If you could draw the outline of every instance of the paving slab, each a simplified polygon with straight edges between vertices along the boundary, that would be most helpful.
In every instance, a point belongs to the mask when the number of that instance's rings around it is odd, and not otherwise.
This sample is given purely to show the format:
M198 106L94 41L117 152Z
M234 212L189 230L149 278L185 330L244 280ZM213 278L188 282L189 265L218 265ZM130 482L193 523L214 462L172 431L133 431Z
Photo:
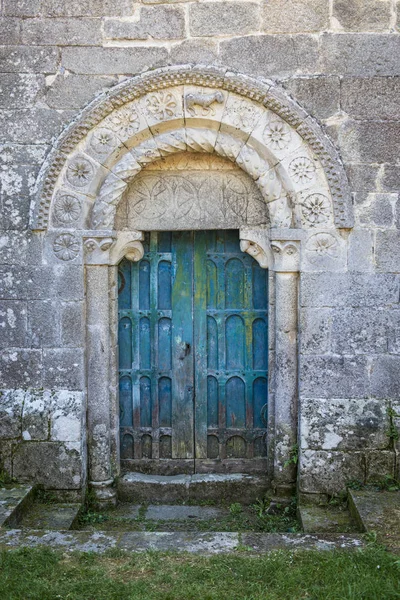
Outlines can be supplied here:
M357 528L351 518L349 511L333 507L317 506L311 505L309 506L299 506L298 511L298 515L302 528L305 533L337 533L354 532Z
M217 554L228 554L245 551L256 554L284 549L297 550L313 550L358 549L364 547L365 543L361 536L338 534L323 535L281 534L210 532L197 533L193 532L115 532L111 533L102 531L90 532L82 531L72 532L40 531L15 529L0 531L0 549L11 549L21 547L33 547L44 546L69 552L75 551L103 553L111 549L118 549L130 552L141 552L151 550L161 551L188 552L206 555Z
M81 504L77 503L55 503L49 504L33 503L23 516L20 522L21 528L52 530L67 530L74 529L77 525L79 515L81 508Z
M145 514L145 518L149 520L174 521L189 520L206 520L219 518L227 515L228 511L221 508L202 506L172 505L150 505Z
M119 518L128 519L137 519L140 513L141 505L129 503L119 503L116 507L111 510L112 515Z
M349 505L352 515L359 525L362 531L371 532L376 532L380 540L386 544L392 551L400 552L400 491L394 492L370 490L349 490Z
M0 488L0 527L10 526L13 527L18 526L24 512L33 500L34 495L32 486L20 485L13 485Z

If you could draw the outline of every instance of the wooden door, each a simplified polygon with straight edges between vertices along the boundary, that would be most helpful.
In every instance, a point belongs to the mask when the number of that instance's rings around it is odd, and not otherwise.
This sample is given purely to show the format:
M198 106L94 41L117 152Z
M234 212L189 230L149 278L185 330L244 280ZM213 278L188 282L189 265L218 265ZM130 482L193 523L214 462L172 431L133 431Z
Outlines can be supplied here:
M267 317L267 273L249 256L240 251L238 231L201 231L197 232L151 233L146 236L144 258L137 264L124 260L119 267L119 334L121 458L124 469L163 474L201 472L265 472L265 435L267 396L268 322Z

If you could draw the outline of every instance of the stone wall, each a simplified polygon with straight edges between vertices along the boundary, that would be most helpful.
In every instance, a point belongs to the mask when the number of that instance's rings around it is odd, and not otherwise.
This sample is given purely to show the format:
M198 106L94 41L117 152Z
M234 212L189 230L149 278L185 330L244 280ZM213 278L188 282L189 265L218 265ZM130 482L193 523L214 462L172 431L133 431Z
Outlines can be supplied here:
M0 342L1 353L0 368L0 444L2 465L20 479L36 479L51 488L78 488L83 485L86 470L84 425L85 403L84 320L84 287L81 267L57 263L42 252L43 235L29 232L29 210L38 171L57 136L92 99L129 76L160 66L190 62L221 65L251 75L275 79L313 116L321 122L338 147L348 174L354 198L356 222L354 230L341 232L346 245L340 270L328 273L312 271L302 273L300 287L300 491L310 493L336 493L351 479L365 480L400 471L395 439L389 437L391 408L400 413L400 318L399 291L400 277L399 136L400 64L399 2L395 0L284 0L189 2L184 1L134 0L2 0L0 24ZM58 433L56 415L72 402L75 420L70 433Z

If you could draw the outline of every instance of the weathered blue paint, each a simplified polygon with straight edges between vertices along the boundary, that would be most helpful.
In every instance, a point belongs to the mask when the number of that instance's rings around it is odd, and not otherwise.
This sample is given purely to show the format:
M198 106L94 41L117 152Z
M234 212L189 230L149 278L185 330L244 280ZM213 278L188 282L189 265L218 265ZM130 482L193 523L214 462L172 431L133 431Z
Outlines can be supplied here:
M264 433L267 396L268 337L268 274L249 256L240 251L238 231L151 233L146 236L144 257L138 264L123 260L120 265L119 327L121 458L126 459L250 459L265 455Z

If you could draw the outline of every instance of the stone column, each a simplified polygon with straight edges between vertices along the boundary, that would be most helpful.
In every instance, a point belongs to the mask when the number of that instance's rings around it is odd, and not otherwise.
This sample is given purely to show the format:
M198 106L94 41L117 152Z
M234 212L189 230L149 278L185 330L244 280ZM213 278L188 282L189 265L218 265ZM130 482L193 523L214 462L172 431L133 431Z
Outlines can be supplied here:
M298 241L280 239L271 241L271 247L274 255L275 289L275 379L274 398L275 402L274 455L274 476L273 485L276 496L286 497L294 493L296 484L297 463L298 401L298 277L300 258L300 249Z
M102 237L96 232L96 237L92 236L85 239L86 262L87 328L86 337L87 359L87 393L88 411L87 418L88 434L89 486L94 491L98 505L102 507L116 504L116 491L113 485L113 478L111 470L110 441L110 355L109 290L109 251L114 239L105 233Z
M275 309L274 318L275 329L273 343L274 364L272 369L273 377L270 393L270 399L273 412L271 416L273 434L269 444L269 450L273 455L273 477L272 486L277 497L287 497L295 493L297 466L295 460L297 453L298 421L298 274L300 266L300 245L301 233L295 229L246 230L240 229L241 250L248 253L264 268L268 268L274 272L275 296L273 305Z

